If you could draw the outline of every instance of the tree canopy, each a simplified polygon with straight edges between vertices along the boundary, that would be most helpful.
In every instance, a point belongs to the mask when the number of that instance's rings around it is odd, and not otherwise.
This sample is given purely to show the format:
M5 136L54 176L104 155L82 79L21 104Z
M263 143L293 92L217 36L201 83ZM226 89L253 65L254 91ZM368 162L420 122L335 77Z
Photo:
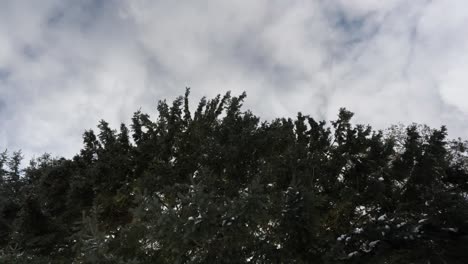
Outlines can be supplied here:
M116 130L102 119L96 129L83 132L83 148L71 159L55 158L48 154L32 160L25 169L21 169L22 152L0 152L0 263L330 263L466 263L468 256L468 142L461 139L449 140L445 126L434 129L423 125L393 126L383 132L352 122L353 112L340 108L337 119L328 123L300 113L294 118L279 118L268 122L241 108L246 95L233 96L229 93L210 99L202 98L192 114L187 91L171 103L160 101L157 106L158 114L154 119L140 111L134 113L130 126L122 123Z

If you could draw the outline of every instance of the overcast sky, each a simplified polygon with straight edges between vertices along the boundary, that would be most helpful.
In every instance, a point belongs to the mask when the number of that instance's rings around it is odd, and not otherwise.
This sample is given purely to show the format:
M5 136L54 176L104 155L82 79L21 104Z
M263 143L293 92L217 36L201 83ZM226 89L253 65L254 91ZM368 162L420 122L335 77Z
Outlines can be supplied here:
M154 116L157 100L166 98L171 100L184 92L186 86L192 87L193 103L204 95L211 96L231 90L235 94L247 91L246 107L266 119L284 116L295 116L298 111L326 120L334 119L340 106L345 107L356 113L356 121L381 129L398 122L406 123L417 122L433 126L448 125L450 137L468 137L468 2L464 0L308 0L300 1L250 0L220 1L90 0L0 0L0 148L21 149L28 158L46 152L69 157L80 150L83 130L95 127L99 119L106 119L115 128L122 122L129 122L133 112L140 108Z

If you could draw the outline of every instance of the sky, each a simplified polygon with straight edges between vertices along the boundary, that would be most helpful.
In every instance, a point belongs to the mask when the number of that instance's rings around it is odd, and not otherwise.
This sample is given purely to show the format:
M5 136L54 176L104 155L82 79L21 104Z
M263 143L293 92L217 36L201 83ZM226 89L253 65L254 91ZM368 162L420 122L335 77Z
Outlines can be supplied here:
M188 1L126 0L0 0L0 149L22 150L27 159L45 152L69 158L80 150L84 129L95 128L100 119L105 119L116 129L121 122L129 123L133 112L139 109L155 117L157 100L171 100L184 93L186 87L191 87L192 102L195 106L202 96L210 97L230 91L235 95L247 91L245 107L266 120L278 117L294 117L299 111L321 120L335 120L339 107L345 107L355 113L355 121L381 129L397 123L424 123L434 127L447 125L450 137L468 138L468 33L468 2L464 0L294 0L290 1L268 0L210 0Z

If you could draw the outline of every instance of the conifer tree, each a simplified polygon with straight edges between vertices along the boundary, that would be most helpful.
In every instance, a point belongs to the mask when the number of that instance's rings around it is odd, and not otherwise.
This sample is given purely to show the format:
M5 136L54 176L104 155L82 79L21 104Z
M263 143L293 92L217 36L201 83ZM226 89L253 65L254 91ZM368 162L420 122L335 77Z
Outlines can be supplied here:
M189 102L190 88L172 102L158 101L156 118L137 110L134 114L129 127L122 123L116 130L104 120L100 121L96 131L86 130L83 135L83 147L73 159L55 158L47 154L33 160L23 171L21 166L22 152L14 152L10 157L5 150L0 156L0 262L13 263L396 263L465 263L467 258L468 230L468 143L460 139L450 141L446 127L435 129L420 125L394 126L386 131L375 131L369 126L353 123L353 113L343 108L339 110L337 118L331 122L319 121L300 113L294 118L279 118L266 122L242 107L246 94L235 96L228 93L210 99L202 98L192 114Z

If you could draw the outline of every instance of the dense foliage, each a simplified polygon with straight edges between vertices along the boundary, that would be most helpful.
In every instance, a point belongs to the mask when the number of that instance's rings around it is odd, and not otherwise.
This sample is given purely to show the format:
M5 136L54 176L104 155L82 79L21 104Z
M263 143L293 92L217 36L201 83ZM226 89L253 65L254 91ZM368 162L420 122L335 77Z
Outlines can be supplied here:
M202 99L193 115L190 110L187 91L185 96L177 98L173 103L159 102L157 120L139 111L134 114L130 129L123 124L115 131L104 120L99 123L97 132L85 131L83 149L73 159L55 158L45 155L31 161L28 167L22 171L20 152L0 154L0 263L390 263L466 263L468 255L468 143L461 140L447 140L445 127L438 129L415 125L406 127L396 126L384 131L373 131L371 127L351 124L352 113L341 108L337 119L329 124L299 113L295 120L283 118L264 123L252 113L241 109L245 93L236 98L227 94L210 100Z

